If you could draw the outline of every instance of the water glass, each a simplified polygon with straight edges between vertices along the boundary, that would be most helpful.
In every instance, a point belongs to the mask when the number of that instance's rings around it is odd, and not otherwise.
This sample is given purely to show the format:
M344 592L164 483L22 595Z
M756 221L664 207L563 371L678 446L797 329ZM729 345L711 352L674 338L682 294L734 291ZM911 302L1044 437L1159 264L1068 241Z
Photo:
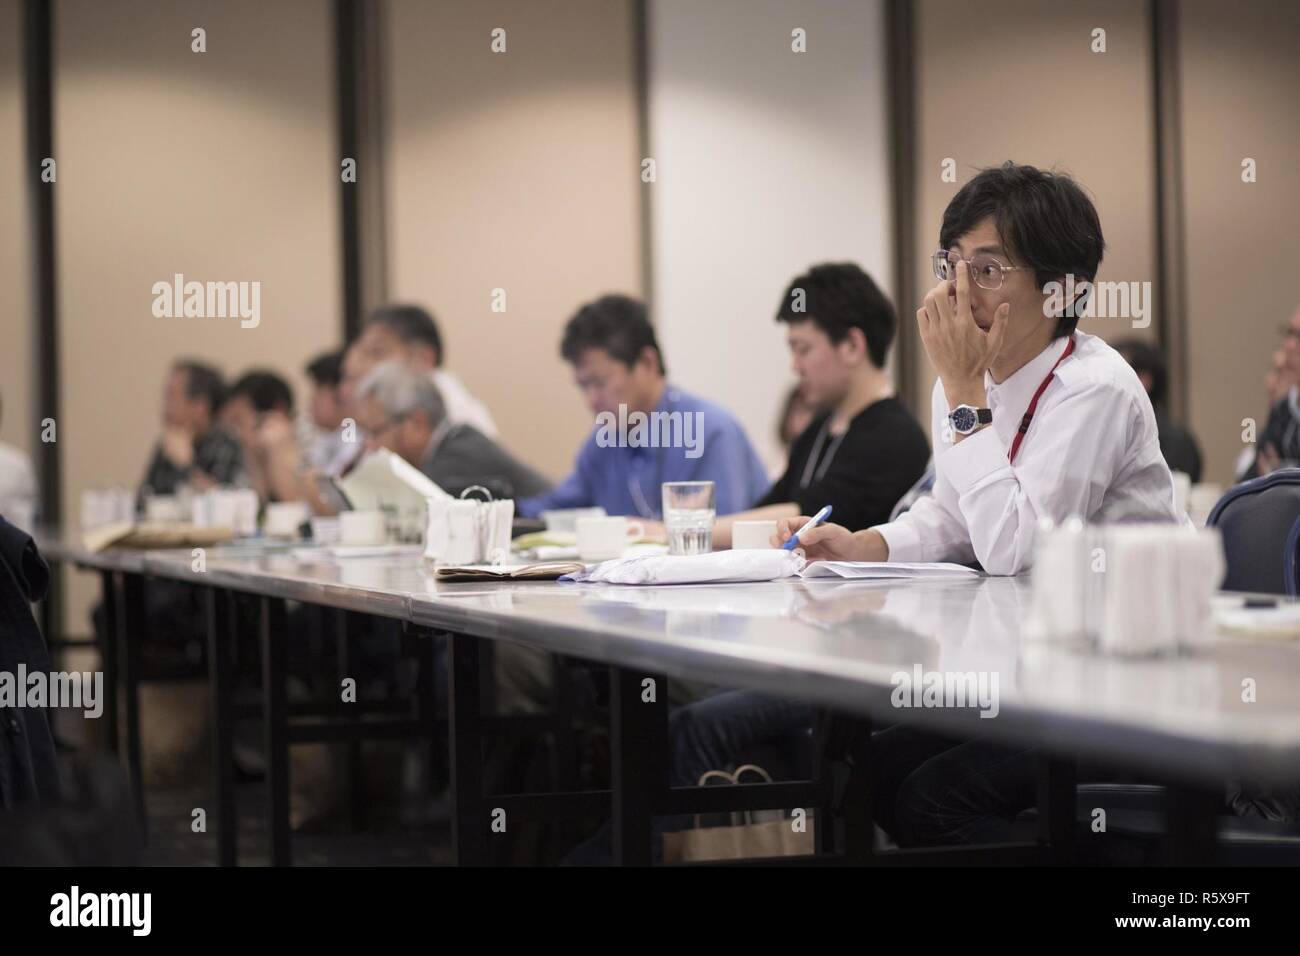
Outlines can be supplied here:
M712 531L716 514L714 482L710 481L663 482L662 489L663 515L671 555L689 555L712 551Z

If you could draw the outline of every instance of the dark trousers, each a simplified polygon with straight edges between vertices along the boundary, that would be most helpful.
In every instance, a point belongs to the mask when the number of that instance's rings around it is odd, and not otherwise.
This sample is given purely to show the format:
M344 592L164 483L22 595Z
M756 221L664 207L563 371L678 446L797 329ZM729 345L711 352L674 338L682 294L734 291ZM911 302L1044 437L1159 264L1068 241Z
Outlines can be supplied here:
M1034 747L1010 747L980 739L963 740L922 731L898 724L881 731L872 737L872 756L876 777L874 808L876 822L901 846L1001 843L1013 840L1013 823L1020 813L1037 803L1037 771L1040 752Z

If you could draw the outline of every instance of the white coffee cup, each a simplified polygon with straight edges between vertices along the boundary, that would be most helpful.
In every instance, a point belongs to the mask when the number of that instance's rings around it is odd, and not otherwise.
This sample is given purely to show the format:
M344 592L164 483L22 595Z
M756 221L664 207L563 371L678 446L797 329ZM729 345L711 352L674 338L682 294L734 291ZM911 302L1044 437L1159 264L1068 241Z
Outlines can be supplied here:
M576 521L586 517L604 517L607 513L603 507L587 507L581 508L556 509L543 511L540 514L548 532L572 533L576 532Z
M340 521L338 517L324 516L318 516L310 518L310 524L312 532L312 539L317 545L326 546L339 543L341 533Z
M618 516L579 518L576 524L577 547L580 560L586 561L600 561L621 557L628 544L644 534L644 526L639 522L629 522L627 518Z
M310 510L305 502L274 502L267 505L265 516L264 531L269 536L295 538L299 537L299 527L310 519Z
M201 514L204 519L201 523L207 526L230 529L237 534L238 520L238 500L233 492L228 490L214 489L205 494L206 504L196 508L196 515Z
M342 511L339 516L340 544L350 547L362 547L383 545L386 540L386 522L384 513L379 510Z
M145 515L147 520L159 522L178 522L182 520L182 511L179 499L173 495L158 495L145 498Z
M732 524L732 550L761 549L769 549L773 547L770 541L771 537L777 533L777 520L751 520L749 521L738 521Z

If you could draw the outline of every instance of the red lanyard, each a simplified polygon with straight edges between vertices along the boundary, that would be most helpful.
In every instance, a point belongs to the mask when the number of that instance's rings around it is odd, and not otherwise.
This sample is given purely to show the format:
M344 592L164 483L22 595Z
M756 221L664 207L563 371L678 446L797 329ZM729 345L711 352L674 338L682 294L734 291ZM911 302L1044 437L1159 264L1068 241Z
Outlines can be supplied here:
M1038 403L1043 393L1050 382L1056 370L1064 359L1070 355L1074 347L1075 342L1072 333L1064 350L1036 390L1020 423L1008 454L1009 463L1013 463L1034 415Z

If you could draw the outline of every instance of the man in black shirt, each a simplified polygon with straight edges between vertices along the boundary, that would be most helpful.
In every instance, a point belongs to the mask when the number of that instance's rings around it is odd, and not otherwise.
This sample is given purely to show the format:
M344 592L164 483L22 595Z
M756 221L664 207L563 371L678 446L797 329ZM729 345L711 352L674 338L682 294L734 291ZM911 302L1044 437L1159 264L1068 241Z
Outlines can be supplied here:
M181 484L186 483L201 491L217 485L233 483L239 475L242 463L239 443L217 426L216 417L225 396L225 386L220 373L212 367L198 361L177 361L170 370L164 386L162 407L163 433L154 450L141 486L141 494L174 495Z
M1201 481L1202 460L1199 445L1191 431L1172 419L1165 408L1167 385L1167 372L1163 358L1158 350L1148 343L1137 339L1126 339L1111 344L1135 371L1147 392L1154 410L1162 455L1171 470L1186 473L1194 484Z
M730 547L733 521L773 519L815 513L826 504L833 505L835 522L856 530L887 521L894 505L923 474L930 454L924 430L895 396L884 364L898 324L892 306L869 276L854 263L820 264L792 281L783 298L775 320L787 324L787 340L803 397L824 410L794 442L785 472L750 511L719 518L714 529L714 547Z

